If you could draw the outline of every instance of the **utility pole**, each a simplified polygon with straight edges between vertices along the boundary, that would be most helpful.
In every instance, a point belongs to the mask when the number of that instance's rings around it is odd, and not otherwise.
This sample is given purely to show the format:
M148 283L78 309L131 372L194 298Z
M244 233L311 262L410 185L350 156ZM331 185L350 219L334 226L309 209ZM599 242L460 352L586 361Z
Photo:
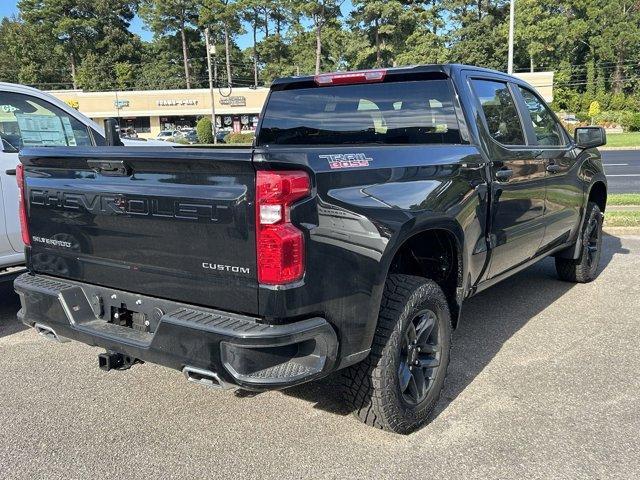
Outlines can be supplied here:
M211 55L211 48L209 34L209 26L205 30L205 39L207 55L208 72L209 82L209 86L211 101L211 119L212 127L213 143L217 145L216 123L215 104L213 84L212 68Z
M510 10L509 29L508 52L508 74L513 74L513 66L514 44L514 35L515 13L515 0L510 0Z

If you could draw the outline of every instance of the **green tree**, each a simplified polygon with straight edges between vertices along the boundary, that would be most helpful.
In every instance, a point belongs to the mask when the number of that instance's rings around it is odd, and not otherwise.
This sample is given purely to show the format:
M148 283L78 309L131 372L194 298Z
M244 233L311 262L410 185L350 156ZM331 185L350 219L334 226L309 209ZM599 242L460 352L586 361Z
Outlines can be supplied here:
M0 23L0 80L9 82L30 84L45 88L64 88L70 83L71 79L65 57L60 54L56 40L38 25L31 25L14 18L4 17Z
M153 33L159 36L176 33L180 35L181 42L184 72L186 87L191 89L191 80L189 60L189 51L187 37L187 31L193 28L195 23L197 23L198 5L195 0L142 0L139 11L140 15L149 27Z
M321 70L323 49L323 35L325 28L329 25L337 23L337 20L341 15L340 7L345 0L292 0L293 9L296 15L300 16L310 21L315 35L315 75L319 74Z
M99 2L94 2L90 13L98 19L93 47L83 55L78 70L78 85L84 89L97 90L116 88L122 89L133 88L135 84L137 70L135 66L140 64L142 45L140 38L132 34L128 28L133 17L135 4L130 1L114 0L103 0Z
M21 0L18 4L26 32L39 35L27 41L30 47L41 53L39 57L42 63L46 63L48 57L60 58L65 57L68 63L72 82L74 88L107 84L113 77L113 69L117 63L139 63L139 38L130 33L128 28L135 12L136 0L103 0L96 2L85 0ZM47 55L34 44L39 41L50 48ZM90 73L101 77L100 83L94 78L87 82ZM88 58L87 66L82 66L83 61ZM63 68L62 64L58 63L58 68ZM32 54L26 53L27 58ZM81 77L86 81L80 82Z
M378 67L393 65L395 53L392 44L401 29L401 24L405 12L403 3L398 0L357 0L353 1L354 8L350 20L352 28L359 29L368 40L368 44L374 48L362 51L365 55L373 50L374 58L366 61Z
M252 56L254 72L254 86L258 86L258 50L257 46L258 42L257 38L258 34L258 30L268 22L268 17L266 23L262 15L265 9L264 6L265 2L262 0L241 0L238 4L241 10L241 19L249 24L251 28L253 44L252 51Z
M505 71L507 62L508 8L508 0L485 1L481 0L450 0L448 4L450 24L453 29L450 35L451 47L448 52L451 61L487 67Z
M92 12L92 6L90 0L19 0L18 5L22 18L29 24L39 27L40 32L56 40L56 52L62 54L68 58L68 64L70 68L73 87L77 88L76 72L79 60L90 48L98 30L98 18L87 12Z
M558 55L565 48L565 42L563 36L567 34L568 22L567 11L562 0L517 0L515 4L516 8L515 42L516 58L516 65L524 66L528 65L530 72L534 71L537 65L546 66L554 64Z
M444 30L446 25L444 17L446 12L444 2L440 0L417 0L412 3L410 11L405 12L404 16L409 18L412 23L411 30L406 37L406 43L399 45L398 51L395 55L395 62L399 65L405 65L425 63L441 63L447 60L447 36Z
M629 68L629 60L638 60L638 53L640 49L640 2L631 0L593 0L588 3L587 11L589 18L591 41L598 59L603 62L610 62L614 67L611 78L611 85L613 93L621 93L625 87Z
M243 32L237 3L230 0L203 0L200 10L200 25L203 27L210 27L213 33L222 33L224 44L227 79L227 85L233 86L231 62L233 38L238 34Z
M278 34L274 34L264 38L259 44L262 66L262 77L265 82L270 82L277 77L296 75L300 66L296 65L292 57L292 47L283 37ZM297 38L295 43L299 43L299 38Z

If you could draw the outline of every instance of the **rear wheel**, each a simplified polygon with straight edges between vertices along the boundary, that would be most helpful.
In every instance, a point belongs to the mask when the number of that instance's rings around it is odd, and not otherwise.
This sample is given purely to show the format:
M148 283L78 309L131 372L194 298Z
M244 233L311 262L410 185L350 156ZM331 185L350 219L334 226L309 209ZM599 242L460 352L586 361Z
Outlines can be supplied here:
M584 283L590 282L596 278L598 268L601 255L602 243L602 238L603 216L597 204L589 202L587 206L586 219L582 234L582 242L580 248L580 255L577 260L560 258L556 257L555 262L558 275L562 280L571 282Z
M449 360L451 340L451 320L448 305L443 292L435 282L419 277L404 275L390 275L386 283L377 328L369 357L362 362L345 370L342 374L345 398L358 418L368 425L398 433L409 433L426 423L438 400L443 387Z

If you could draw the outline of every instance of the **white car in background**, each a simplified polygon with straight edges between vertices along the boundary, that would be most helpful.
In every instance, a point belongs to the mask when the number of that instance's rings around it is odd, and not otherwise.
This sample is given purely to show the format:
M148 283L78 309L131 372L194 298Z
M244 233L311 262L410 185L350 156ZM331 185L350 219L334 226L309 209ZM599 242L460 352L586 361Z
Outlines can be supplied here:
M575 115L571 114L567 115L565 115L562 119L562 121L566 124L576 124L580 123L580 122Z
M163 141L168 141L172 140L175 136L177 131L173 130L163 130L158 133L156 140Z
M0 135L2 146L0 153L0 270L24 263L24 249L21 237L18 204L18 191L15 168L18 163L18 150L24 146L105 146L104 129L99 125L81 113L55 97L39 90L21 85L0 82ZM171 146L166 142L121 139L124 144L130 146Z

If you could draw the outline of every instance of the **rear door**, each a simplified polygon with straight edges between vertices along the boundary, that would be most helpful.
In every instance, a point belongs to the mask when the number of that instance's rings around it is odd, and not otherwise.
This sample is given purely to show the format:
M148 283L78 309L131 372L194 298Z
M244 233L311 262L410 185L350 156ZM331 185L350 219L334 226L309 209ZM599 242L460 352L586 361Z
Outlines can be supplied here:
M525 112L524 119L525 125L532 130L534 136L533 140L540 151L539 158L545 162L546 174L546 193L544 222L545 226L545 232L542 243L542 249L550 249L568 242L574 235L579 227L581 210L584 196L582 184L579 180L576 172L577 162L570 139L551 111L540 97L530 89L523 86L518 86L517 90L521 98L521 104Z
M515 86L506 80L488 77L472 77L470 83L474 94L480 105L484 134L489 155L492 183L492 207L491 211L490 244L492 250L488 278L494 277L532 258L539 249L544 233L545 177L545 160L540 157L540 150L531 146L528 141L529 135L521 119L514 90Z
M165 147L100 147L96 148L53 148L24 149L20 156L25 165L30 231L32 242L30 263L34 271L127 291L189 303L248 313L257 311L257 290L254 199L255 179L251 149L169 149Z

